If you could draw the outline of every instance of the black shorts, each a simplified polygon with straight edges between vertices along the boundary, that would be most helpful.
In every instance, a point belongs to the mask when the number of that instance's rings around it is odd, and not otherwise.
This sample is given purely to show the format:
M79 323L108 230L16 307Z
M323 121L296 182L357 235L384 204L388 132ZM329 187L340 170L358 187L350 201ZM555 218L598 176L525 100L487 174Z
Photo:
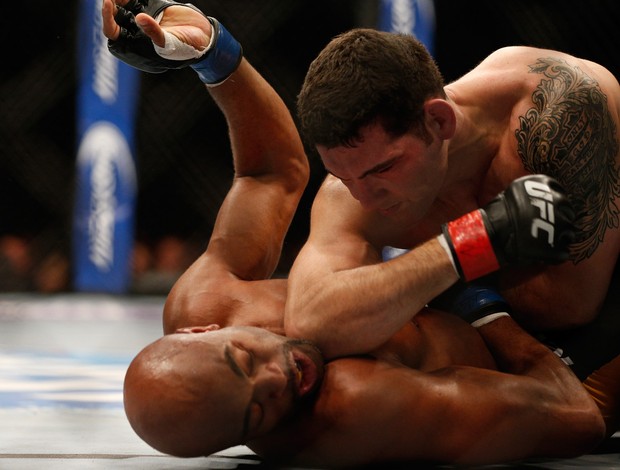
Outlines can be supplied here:
M620 268L617 264L608 292L606 299L597 318L587 325L569 330L548 332L537 336L539 340L555 351L571 368L576 375L583 381L592 373L609 362L620 354Z

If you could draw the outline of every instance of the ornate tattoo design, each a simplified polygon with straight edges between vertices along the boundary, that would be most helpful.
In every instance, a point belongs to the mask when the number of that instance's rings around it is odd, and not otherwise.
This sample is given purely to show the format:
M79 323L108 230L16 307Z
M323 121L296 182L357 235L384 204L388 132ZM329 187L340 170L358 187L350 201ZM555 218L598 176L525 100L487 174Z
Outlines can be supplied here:
M550 58L542 58L530 67L530 72L545 75L532 95L533 107L519 117L520 127L515 132L518 153L526 169L534 173L543 173L557 178L565 188L576 211L578 235L571 247L571 258L575 264L590 257L603 240L606 230L619 226L619 209L614 200L620 195L619 170L614 161L619 149L615 125L608 110L607 98L600 88L598 83L577 67L571 67L566 61Z

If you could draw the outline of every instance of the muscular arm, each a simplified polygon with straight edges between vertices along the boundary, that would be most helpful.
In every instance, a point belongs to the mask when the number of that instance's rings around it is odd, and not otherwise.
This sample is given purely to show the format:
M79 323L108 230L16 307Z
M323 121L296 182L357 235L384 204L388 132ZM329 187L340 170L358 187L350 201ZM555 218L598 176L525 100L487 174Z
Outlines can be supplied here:
M577 214L578 237L571 247L571 262L561 266L549 268L525 282L520 273L501 273L506 287L505 295L529 327L545 329L575 327L591 321L597 313L609 287L609 280L620 253L619 211L620 205L620 87L615 77L601 65L554 51L522 47L512 47L499 50L482 65L491 69L508 60L517 67L515 76L523 76L527 86L521 103L515 108L512 126L518 158L526 170L533 173L545 173L558 179L566 189Z
M271 276L279 260L283 241L308 180L308 163L297 131L291 116L284 103L269 84L244 59L239 68L227 82L218 87L210 89L211 94L226 117L232 148L235 172L233 184L218 214L208 250L224 258L234 276L248 280L265 279Z
M392 461L425 461L479 465L536 457L571 457L589 452L604 437L604 426L600 412L578 380L559 358L524 332L509 318L502 318L480 328L481 333L496 358L503 366L504 372L468 367L451 367L428 373L385 362L355 358L339 359L329 364L323 389L334 393L322 393L309 422L302 422L300 429L321 429L319 438L294 434L292 440L301 439L288 448L301 447L296 457L301 462L322 465L346 466ZM337 412L338 420L329 419Z
M367 353L387 341L428 302L456 281L457 276L446 253L436 240L425 243L407 254L386 263L381 263L379 248L366 240L357 220L351 219L358 210L347 191L331 178L324 184L315 200L312 213L312 228L310 238L296 259L290 274L285 320L286 335L310 339L316 342L327 357L336 357L349 354Z
M219 211L207 249L180 278L173 288L167 300L164 313L164 328L167 333L173 331L181 324L185 325L185 318L204 310L204 299L209 300L212 287L221 292L220 280L230 278L251 281L270 278L279 261L283 242L308 179L308 163L298 134L290 114L281 99L244 58L239 68L224 84L209 91L224 113L228 123L234 162L235 174L232 186ZM202 322L216 321L213 317Z
M230 284L224 290L222 282L231 279L250 281L270 278L279 260L283 241L308 180L308 164L301 141L289 111L277 93L243 57L239 66L222 85L206 88L227 119L233 155L235 174L232 186L219 211L207 249L179 279L168 297L164 312L164 329L167 334L181 325L186 326L188 318L201 318L208 323L205 300L218 307L223 315L227 311L213 300L213 288L221 299L229 294ZM197 49L209 43L212 26L205 17L193 9L177 5L166 8L160 24L146 14L138 14L135 20L157 46L165 46L164 29ZM114 21L112 0L105 0L102 9L104 34L111 39L118 37L119 29Z

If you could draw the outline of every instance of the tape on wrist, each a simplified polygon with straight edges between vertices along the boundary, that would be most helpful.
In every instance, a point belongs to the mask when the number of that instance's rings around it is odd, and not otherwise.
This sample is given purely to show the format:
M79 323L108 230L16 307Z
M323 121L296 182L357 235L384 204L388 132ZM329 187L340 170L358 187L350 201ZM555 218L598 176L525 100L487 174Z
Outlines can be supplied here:
M458 275L465 281L476 279L499 269L499 263L494 251L484 222L482 210L475 210L461 217L442 226L442 231L453 257Z
M436 237L440 245L445 251L455 271L460 278L462 278L462 273L455 262L454 255L448 243L444 234L443 233Z
M223 83L238 68L243 56L242 48L240 44L215 18L207 17L212 25L212 36L204 58L191 66L197 73L202 82L211 87L217 86Z
M504 317L510 317L509 313L505 312L496 312L483 317L470 324L475 328L479 328L496 320L499 318Z

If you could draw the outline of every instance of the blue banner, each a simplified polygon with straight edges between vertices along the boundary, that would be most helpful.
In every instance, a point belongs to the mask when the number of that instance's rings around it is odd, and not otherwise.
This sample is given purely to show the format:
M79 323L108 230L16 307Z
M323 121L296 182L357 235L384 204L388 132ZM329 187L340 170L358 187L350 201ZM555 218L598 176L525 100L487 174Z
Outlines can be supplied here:
M128 291L131 281L131 261L133 246L136 192L137 188L135 162L133 155L135 115L138 98L140 72L114 58L107 49L107 40L102 32L100 0L81 0L77 50L79 88L77 99L77 126L78 146L76 164L76 183L74 199L73 230L73 286L76 291L93 292L124 293Z
M378 29L385 31L411 34L424 44L430 53L434 54L435 22L435 9L433 0L381 0L380 5Z

